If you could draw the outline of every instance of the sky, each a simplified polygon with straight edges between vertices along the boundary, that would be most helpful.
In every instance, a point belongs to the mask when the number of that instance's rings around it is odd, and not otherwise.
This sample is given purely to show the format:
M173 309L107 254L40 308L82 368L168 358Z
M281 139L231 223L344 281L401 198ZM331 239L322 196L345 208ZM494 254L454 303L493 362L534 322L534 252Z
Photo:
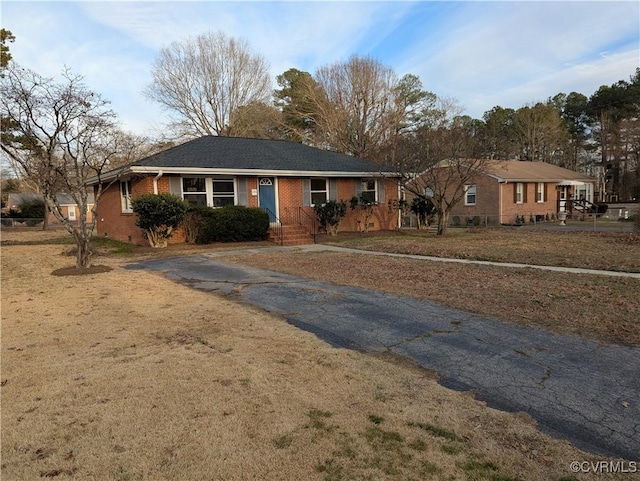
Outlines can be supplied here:
M47 77L58 77L65 67L84 76L87 85L108 99L126 131L158 138L167 113L142 93L151 81L152 66L162 46L210 31L247 40L253 52L261 55L270 63L274 89L276 76L291 68L313 73L322 66L348 60L353 54L372 56L401 76L409 73L419 76L425 89L442 97L455 98L467 114L477 119L495 106L515 108L547 99L561 92L591 95L601 86L628 79L640 65L640 1L481 1L239 1L1 1L0 24L17 38L9 47L14 61Z

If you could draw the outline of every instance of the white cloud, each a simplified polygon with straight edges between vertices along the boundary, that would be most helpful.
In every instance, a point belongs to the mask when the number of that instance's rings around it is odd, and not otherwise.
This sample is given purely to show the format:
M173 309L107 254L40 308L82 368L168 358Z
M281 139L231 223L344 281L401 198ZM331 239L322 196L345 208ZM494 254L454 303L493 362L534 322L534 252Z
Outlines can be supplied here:
M629 77L638 65L639 7L636 3L532 2L489 4L480 2L466 4L435 33L443 39L434 46L430 36L405 57L401 65L419 75L427 88L440 95L458 97L465 105L470 115L477 117L495 105L518 107L528 102L543 100L561 91L578 91L582 88L613 82ZM597 54L611 47L618 53L607 61ZM620 43L634 39L624 49L622 54ZM594 89L588 88L581 92L589 96Z

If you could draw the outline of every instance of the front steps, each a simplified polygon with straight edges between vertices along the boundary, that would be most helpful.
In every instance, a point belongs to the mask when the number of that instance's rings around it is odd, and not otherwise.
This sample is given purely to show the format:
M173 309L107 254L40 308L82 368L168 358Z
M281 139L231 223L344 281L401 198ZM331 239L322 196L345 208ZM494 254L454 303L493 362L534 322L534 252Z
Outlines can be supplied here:
M280 229L270 228L269 233L268 240L279 245L287 246L304 245L313 244L314 242L312 237L302 225L282 225ZM279 232L282 232L282 240L280 237Z

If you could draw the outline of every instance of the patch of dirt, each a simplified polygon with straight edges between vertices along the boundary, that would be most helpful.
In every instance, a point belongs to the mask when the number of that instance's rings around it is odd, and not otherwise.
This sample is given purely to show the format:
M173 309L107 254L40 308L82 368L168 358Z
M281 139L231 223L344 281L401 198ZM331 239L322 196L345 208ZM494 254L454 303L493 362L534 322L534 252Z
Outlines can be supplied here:
M105 273L114 269L110 266L102 265L93 265L87 268L66 267L54 270L51 275L58 276L81 276L95 274Z

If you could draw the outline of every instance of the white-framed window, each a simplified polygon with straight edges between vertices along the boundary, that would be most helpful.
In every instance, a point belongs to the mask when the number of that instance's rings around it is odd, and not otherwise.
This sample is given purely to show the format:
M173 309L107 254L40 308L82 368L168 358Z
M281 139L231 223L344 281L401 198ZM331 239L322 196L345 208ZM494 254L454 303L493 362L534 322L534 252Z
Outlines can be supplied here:
M537 183L536 196L536 202L541 203L545 202L545 184L543 183Z
M183 177L182 179L183 199L192 205L199 206L207 206L206 179L203 177Z
M361 191L360 198L362 202L372 204L377 202L377 192L376 187L377 183L375 179L362 179L361 184Z
M222 207L228 205L235 205L235 184L233 178L212 178L213 207Z
M435 193L432 187L426 187L425 190L425 197L429 198L433 198Z
M327 180L323 178L310 178L310 198L311 206L324 204L327 202L328 198Z
M468 184L470 185L465 185L465 205L476 205L476 198L477 188L476 184Z
M122 213L133 213L133 210L131 200L132 185L131 180L125 180L120 182L121 207Z
M71 221L75 221L76 219L76 211L75 206L69 206L67 207L68 211L68 219Z
M521 204L525 201L523 201L524 197L524 187L523 183L516 183L515 194L515 201L517 204Z

